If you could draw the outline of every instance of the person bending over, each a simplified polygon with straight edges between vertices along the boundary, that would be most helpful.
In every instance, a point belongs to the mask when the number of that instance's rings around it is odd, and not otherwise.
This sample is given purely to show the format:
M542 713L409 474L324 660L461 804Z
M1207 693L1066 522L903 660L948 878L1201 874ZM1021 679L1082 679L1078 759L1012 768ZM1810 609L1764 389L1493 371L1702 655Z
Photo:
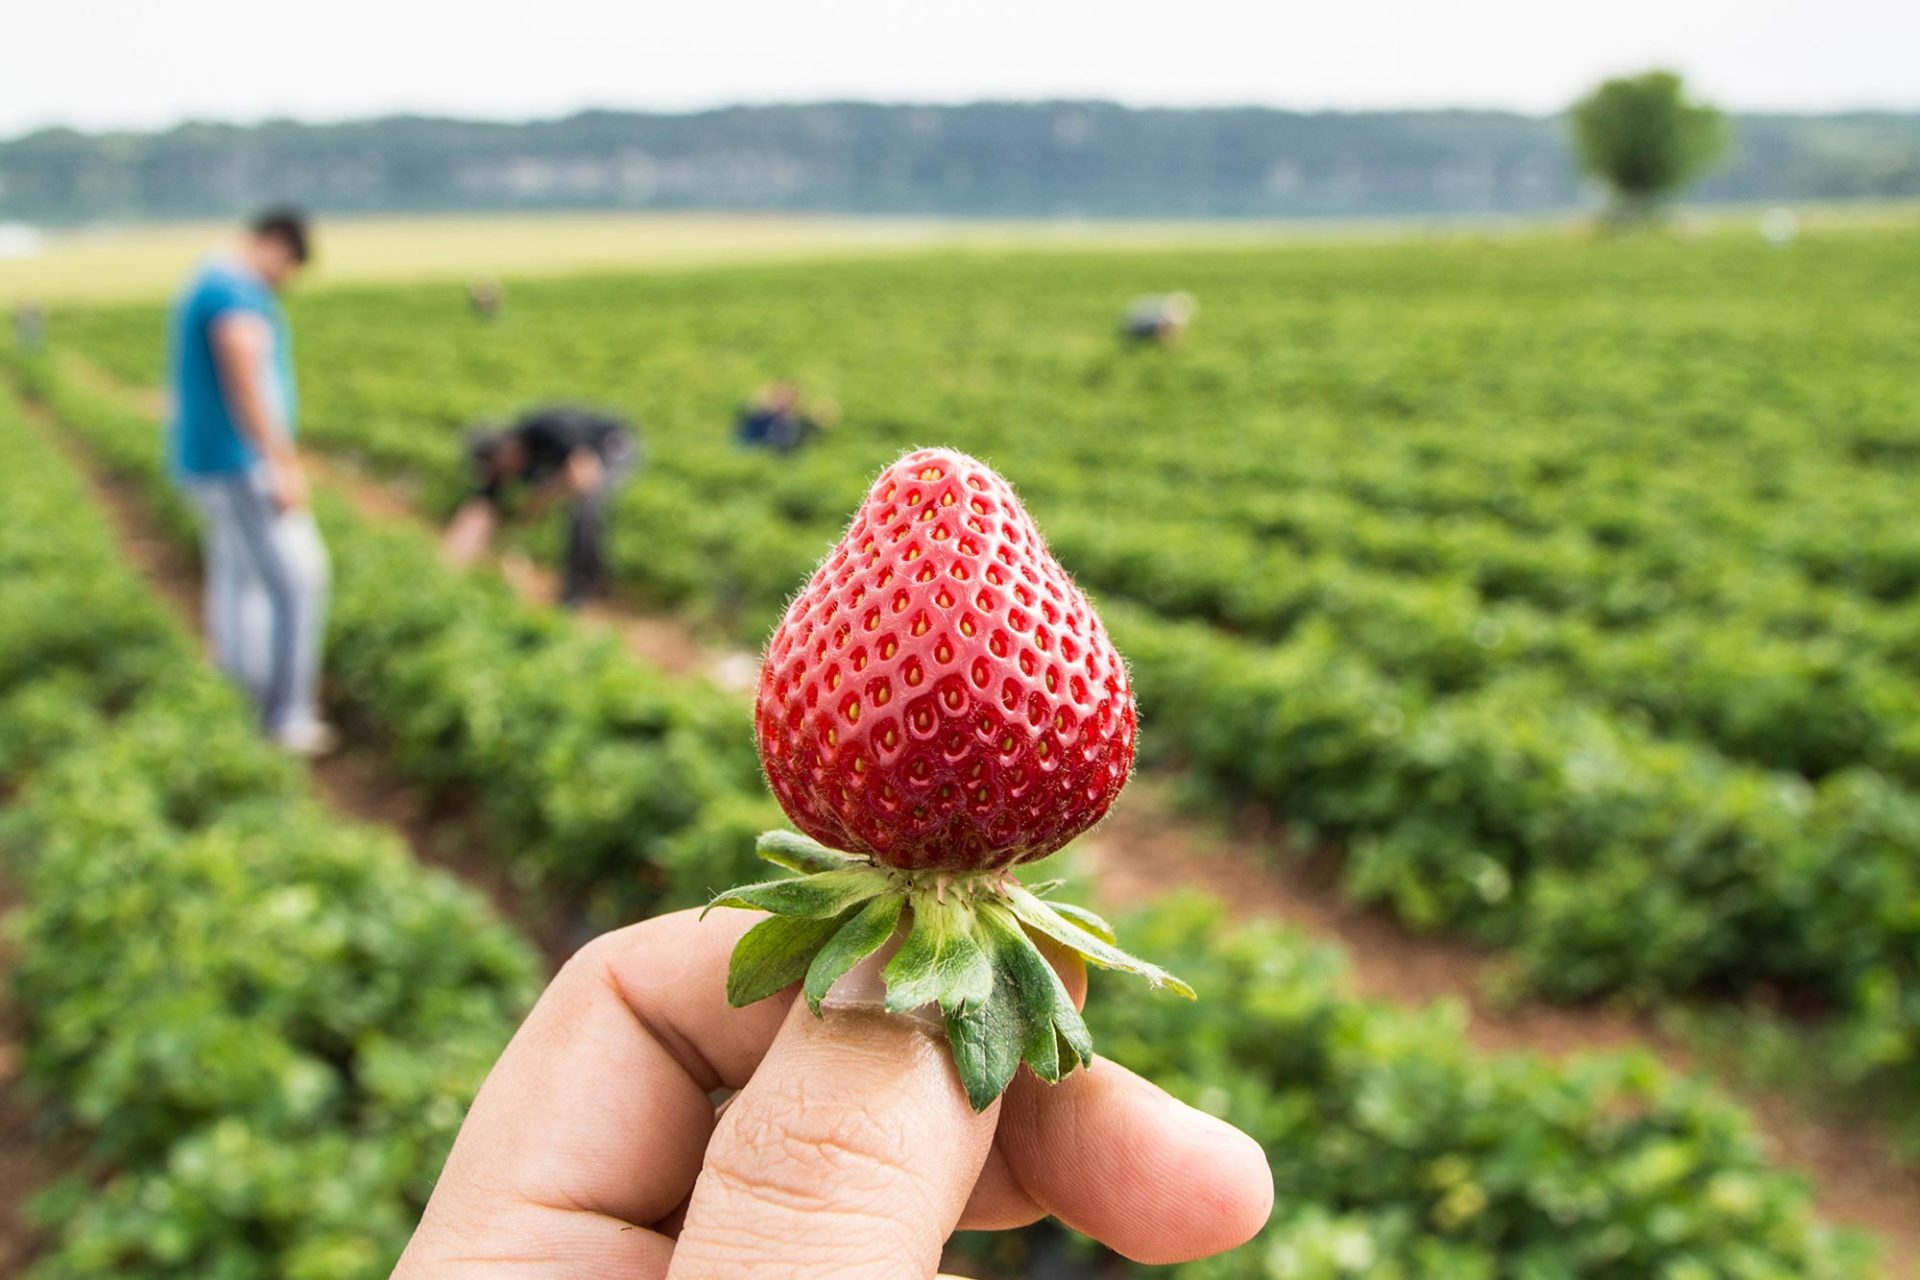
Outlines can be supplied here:
M1153 344L1169 347L1178 343L1198 310L1197 303L1191 294L1181 292L1137 298L1129 307L1122 321L1121 335L1124 340L1140 344Z
M486 551L510 493L518 491L531 495L530 512L536 514L556 499L564 499L570 507L561 604L574 609L603 590L607 574L606 547L611 502L639 464L639 442L634 428L615 418L576 407L552 406L528 412L507 427L481 430L469 442L469 460L474 473L474 491L456 513L445 540L449 559L458 566L470 564Z

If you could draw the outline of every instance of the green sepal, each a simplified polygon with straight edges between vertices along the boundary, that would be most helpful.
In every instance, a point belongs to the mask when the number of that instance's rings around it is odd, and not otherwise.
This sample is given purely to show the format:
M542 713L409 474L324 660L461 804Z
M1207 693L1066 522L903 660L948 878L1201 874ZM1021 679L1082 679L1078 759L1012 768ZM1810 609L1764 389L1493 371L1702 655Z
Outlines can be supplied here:
M1016 884L1007 889L1005 900L1014 913L1026 926L1074 951L1096 967L1130 973L1144 978L1155 987L1164 987L1189 999L1197 998L1189 985L1161 968L1131 955L1060 913L1055 905L1041 900Z
M977 912L974 935L991 960L993 985L989 998L975 1009L948 1011L946 1023L958 1073L972 1106L981 1111L1002 1093L1023 1061L1046 1083L1057 1083L1064 1075L1091 1060L1090 1036L1062 980L1012 913L997 903L984 903Z
M871 866L858 866L757 883L728 890L716 896L706 908L731 907L764 910L776 915L815 918L835 915L889 889L887 873Z
M872 864L870 860L832 849L807 836L784 830L772 830L762 834L756 842L756 853L763 860L804 875Z
M976 1112L983 1111L1007 1088L1022 1059L1025 1045L1024 1024L1013 989L1013 979L1004 967L995 971L991 995L980 1007L965 1011L948 1011L945 1021L954 1063L970 1103Z
M755 925L741 938L730 958L726 996L731 1007L744 1007L779 992L804 977L817 953L856 913L851 908L837 917L773 916Z
M905 940L883 970L887 1012L898 1013L935 1002L946 1014L979 1007L991 996L995 977L987 952L976 935L976 913L972 904L956 894L943 903L932 893L916 893L912 899L913 921Z
M1042 1080L1053 1084L1092 1055L1089 1034L1061 978L1016 919L1005 908L993 906L982 913L995 946L996 964L1011 976L1023 1016L1024 1031L1023 1058ZM1069 1052L1061 1053L1063 1043Z
M1002 1093L1023 1060L1043 1081L1054 1082L1093 1059L1090 1034L1066 987L1037 943L1042 937L1070 949L1097 967L1129 972L1192 999L1193 989L1168 973L1117 948L1111 924L1083 907L1042 900L1059 882L1024 888L1004 872L967 876L894 872L791 832L768 832L756 845L764 859L802 874L733 889L719 895L708 905L759 909L774 913L744 934L730 962L727 994L735 1007L756 1002L804 979L803 994L816 1015L833 983L896 936L904 911L913 912L905 939L882 971L887 1012L899 1013L929 1004L940 1006L957 1068L971 1105L982 1111Z
M1047 902L1047 906L1073 923L1077 924L1110 945L1117 943L1117 931L1105 919L1089 909L1065 902Z
M806 971L803 994L813 1014L820 1015L822 1000L836 981L861 961L884 945L895 932L906 901L902 896L890 893L874 897L861 906L818 952Z

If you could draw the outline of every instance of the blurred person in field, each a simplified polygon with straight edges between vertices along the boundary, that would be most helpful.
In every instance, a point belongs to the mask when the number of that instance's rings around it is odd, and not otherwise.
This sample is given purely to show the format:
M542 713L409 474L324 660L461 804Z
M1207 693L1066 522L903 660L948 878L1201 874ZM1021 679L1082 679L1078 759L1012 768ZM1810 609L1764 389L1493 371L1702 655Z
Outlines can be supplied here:
M41 350L45 345L47 333L47 313L39 303L27 299L14 308L13 319L15 343L19 351L31 353Z
M295 445L297 400L288 323L278 298L309 260L309 228L301 212L283 207L260 214L235 244L202 260L172 303L169 322L169 358L173 411L166 441L171 471L200 517L206 575L206 626L220 668L256 701L267 736L297 755L330 751L336 735L320 718L317 694L330 571L327 555L310 510L307 475Z
M488 275L478 275L471 279L468 286L468 299L471 312L477 318L486 322L491 322L499 318L504 299L503 287L495 277Z
M537 515L556 499L568 502L569 516L561 604L575 609L604 590L607 573L606 543L612 499L640 465L640 449L636 430L619 419L576 407L554 406L527 412L509 426L476 430L469 439L468 458L475 483L471 494L453 516L443 545L449 562L464 568L485 554L504 513L508 496L518 490L530 495L528 515Z
M1181 338L1198 310L1197 303L1191 294L1180 292L1171 294L1141 297L1130 304L1122 321L1121 334L1124 339L1136 343L1151 343L1163 346L1174 346Z
M830 428L838 412L829 401L810 407L804 403L799 387L791 381L782 381L763 389L738 412L735 427L735 440L743 447L789 454L818 438Z

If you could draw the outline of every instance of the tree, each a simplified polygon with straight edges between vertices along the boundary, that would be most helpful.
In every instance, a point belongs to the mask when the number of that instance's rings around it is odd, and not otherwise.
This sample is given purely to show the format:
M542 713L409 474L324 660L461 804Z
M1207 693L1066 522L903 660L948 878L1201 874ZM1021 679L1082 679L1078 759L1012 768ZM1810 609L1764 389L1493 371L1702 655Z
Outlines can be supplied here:
M1610 219L1628 225L1649 218L1662 200L1705 172L1724 152L1730 133L1725 116L1714 107L1689 99L1681 76L1669 71L1657 70L1604 82L1573 106L1572 115L1576 145L1582 167L1612 188L1613 202Z

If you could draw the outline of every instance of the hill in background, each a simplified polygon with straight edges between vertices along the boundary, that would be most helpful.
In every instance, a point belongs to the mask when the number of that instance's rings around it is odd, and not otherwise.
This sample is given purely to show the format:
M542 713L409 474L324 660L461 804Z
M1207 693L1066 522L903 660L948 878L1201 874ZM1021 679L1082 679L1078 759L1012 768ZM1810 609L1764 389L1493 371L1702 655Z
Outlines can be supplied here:
M1301 113L1266 109L1140 110L1096 101L925 106L844 103L733 108L690 114L588 112L557 121L517 124L397 117L338 124L183 125L160 133L91 135L53 128L0 144L0 218L59 224L101 219L227 216L268 197L293 199L334 214L555 209L673 209L1005 216L1164 217L1295 217L1532 214L1577 207L1587 195L1568 155L1565 120L1487 111ZM1920 197L1920 113L1739 116L1731 161L1694 193L1708 202Z

